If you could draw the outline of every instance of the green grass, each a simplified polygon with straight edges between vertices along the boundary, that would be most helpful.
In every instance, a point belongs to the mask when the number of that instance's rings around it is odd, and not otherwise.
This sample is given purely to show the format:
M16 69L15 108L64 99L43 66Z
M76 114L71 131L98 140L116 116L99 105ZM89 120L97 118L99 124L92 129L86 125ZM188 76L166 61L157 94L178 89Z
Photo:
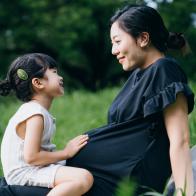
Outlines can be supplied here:
M191 138L190 136L191 140L191 146L195 145L196 143L196 83L190 83L190 86L193 91L195 95L195 107L193 111L189 116L189 122L190 132Z
M54 142L61 148L65 145L66 141L75 136L93 128L95 128L107 123L107 112L108 108L119 89L114 87L113 89L107 89L100 91L96 93L92 93L84 91L76 91L70 94L55 100L51 108L51 113L55 116L57 125L57 130L54 138Z
M102 126L107 123L107 111L113 99L120 89L116 87L117 88L113 88L102 90L96 93L92 93L80 90L81 91L76 91L69 94L66 94L62 97L58 98L54 101L50 111L56 119L56 123L57 127L53 142L57 145L57 149L61 149L65 146L67 141L72 138L86 131L97 127ZM15 112L21 103L14 98L13 97L7 98L0 97L0 142L2 137L2 136L9 119ZM189 122L191 133L191 145L196 144L196 132L195 134L196 126L196 110L194 110L189 117ZM128 195L128 193L134 191L131 189L130 191L130 184L126 181L125 183L121 183L117 191L119 196ZM191 87L196 94L196 84L191 83ZM2 175L2 171L0 166L0 175Z
M56 130L53 142L57 145L57 149L61 149L65 147L67 141L72 138L93 128L101 126L107 123L107 111L109 106L119 90L119 88L108 89L102 90L96 93L92 93L80 90L81 91L76 91L58 98L54 101L50 110L51 114L56 118ZM20 106L21 102L16 100L16 98L10 97L0 97L0 143L3 133L8 122L10 117L14 114L18 107ZM2 175L2 170L0 166L0 175Z

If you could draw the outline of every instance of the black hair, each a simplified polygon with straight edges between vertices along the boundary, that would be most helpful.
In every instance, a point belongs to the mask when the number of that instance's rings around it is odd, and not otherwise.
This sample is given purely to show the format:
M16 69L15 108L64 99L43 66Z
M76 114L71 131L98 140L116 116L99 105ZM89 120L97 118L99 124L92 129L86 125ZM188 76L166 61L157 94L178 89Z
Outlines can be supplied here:
M135 38L136 38L143 32L148 32L151 42L159 51L164 52L168 49L180 49L184 46L186 42L183 35L180 33L169 33L159 13L154 9L150 7L143 5L127 5L115 13L110 20L110 22L111 26L114 22L118 22L119 25L124 31L128 33Z
M11 91L15 92L18 99L24 102L30 101L32 97L33 93L32 86L32 79L36 77L39 78L43 78L47 68L51 69L53 68L57 68L57 62L51 57L45 54L39 53L29 53L31 54L27 54L20 56L14 60L11 64L5 80L0 81L0 95L4 96L8 95ZM27 73L27 78L23 80L18 74L17 72L19 69L23 70Z

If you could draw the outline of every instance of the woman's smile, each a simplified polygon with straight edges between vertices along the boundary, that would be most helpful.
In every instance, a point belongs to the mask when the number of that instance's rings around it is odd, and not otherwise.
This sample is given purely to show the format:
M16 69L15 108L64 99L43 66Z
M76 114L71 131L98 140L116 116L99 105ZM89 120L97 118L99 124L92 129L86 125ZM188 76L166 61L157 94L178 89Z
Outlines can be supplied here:
M125 56L121 56L123 57L117 57L118 60L121 65L125 59Z

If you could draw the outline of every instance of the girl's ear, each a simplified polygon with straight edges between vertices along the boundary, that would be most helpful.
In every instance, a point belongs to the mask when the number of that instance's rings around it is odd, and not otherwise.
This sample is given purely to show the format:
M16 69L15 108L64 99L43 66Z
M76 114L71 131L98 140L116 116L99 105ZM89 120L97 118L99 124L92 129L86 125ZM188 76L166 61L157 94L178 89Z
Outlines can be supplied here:
M149 33L147 32L142 32L138 38L138 43L141 48L143 48L149 45L150 43Z
M37 78L33 78L32 81L32 87L35 89L40 90L44 88L44 86L41 79Z

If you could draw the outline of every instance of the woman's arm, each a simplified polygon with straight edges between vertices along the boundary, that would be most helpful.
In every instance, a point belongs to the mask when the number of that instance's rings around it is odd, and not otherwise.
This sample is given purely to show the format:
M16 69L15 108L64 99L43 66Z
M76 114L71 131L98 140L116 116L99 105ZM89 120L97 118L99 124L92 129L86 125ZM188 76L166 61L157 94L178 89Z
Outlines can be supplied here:
M183 93L179 93L177 96L176 101L174 104L168 106L164 111L164 116L165 124L170 143L170 158L172 170L172 172L174 179L176 189L177 189L181 188L183 191L186 183L186 196L193 196L194 188L191 157L190 153L189 144L189 139L188 114L187 101ZM178 190L177 195L181 196L182 194Z
M67 159L75 155L83 146L87 144L88 136L84 135L77 136L77 137L71 140L63 150L54 152L42 151L41 148L41 141L44 128L44 124L43 117L40 115L34 115L26 121L25 137L24 142L24 158L27 163L33 165L45 165Z

